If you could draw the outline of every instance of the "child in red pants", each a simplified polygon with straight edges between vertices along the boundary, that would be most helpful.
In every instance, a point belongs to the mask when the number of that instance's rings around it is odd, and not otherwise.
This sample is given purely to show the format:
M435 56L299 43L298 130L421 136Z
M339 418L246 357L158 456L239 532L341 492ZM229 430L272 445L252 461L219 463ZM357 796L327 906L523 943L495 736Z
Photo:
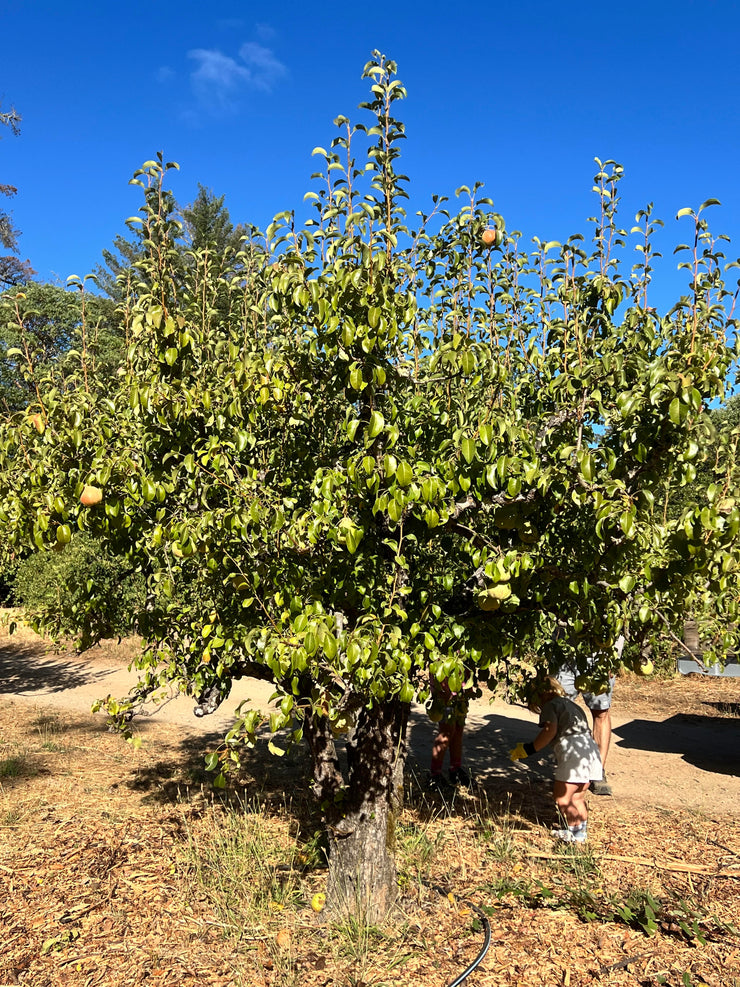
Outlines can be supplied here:
M450 766L449 773L449 784L471 786L470 775L462 764L464 727L469 705L469 701L463 692L451 693L447 681L439 682L432 678L432 701L429 711L430 718L437 723L437 734L433 743L430 771L429 788L442 791L448 784L442 773L445 755L449 749Z

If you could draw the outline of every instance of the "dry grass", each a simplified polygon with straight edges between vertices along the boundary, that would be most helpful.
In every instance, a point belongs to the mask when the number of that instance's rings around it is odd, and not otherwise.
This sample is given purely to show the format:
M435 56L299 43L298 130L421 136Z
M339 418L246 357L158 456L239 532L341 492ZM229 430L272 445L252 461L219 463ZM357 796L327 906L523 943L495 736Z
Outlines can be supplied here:
M620 711L635 713L643 712L652 713L659 711L661 716L681 715L690 716L710 716L714 718L740 718L740 678L728 678L692 673L688 675L679 675L669 678L646 678L631 674L620 675L618 686L618 707Z
M427 795L412 777L397 837L401 898L384 926L334 925L310 909L311 896L326 885L319 825L306 795L305 766L299 753L277 762L258 749L239 788L216 796L201 768L205 743L164 725L152 730L144 746L135 752L105 730L102 721L8 699L0 711L0 765L18 764L0 775L0 926L3 930L0 985L21 983L35 987L125 987L129 985L262 987L385 987L450 984L479 951L484 935L472 902L489 916L492 948L468 982L476 987L614 985L740 987L740 937L729 927L740 915L740 824L734 816L693 815L653 807L641 813L617 800L592 799L588 848L558 849L546 833L553 816L547 782L504 778L449 803ZM620 685L620 704L675 709L686 715L730 715L738 694L737 683L689 679L663 684L642 681Z

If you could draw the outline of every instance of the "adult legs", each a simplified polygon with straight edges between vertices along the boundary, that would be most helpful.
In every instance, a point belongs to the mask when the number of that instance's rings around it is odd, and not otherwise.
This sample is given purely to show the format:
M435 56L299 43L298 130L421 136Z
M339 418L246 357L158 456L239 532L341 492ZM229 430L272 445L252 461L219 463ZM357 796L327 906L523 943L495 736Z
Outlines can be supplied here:
M609 681L609 688L605 693L599 694L584 693L583 698L593 718L592 734L599 751L604 773L602 779L591 783L591 789L594 794L609 796L613 793L607 779L605 767L609 750L612 730L610 710L615 679L611 677Z
M611 733L611 721L610 708L602 710L591 710L593 721L593 737L599 749L603 768L605 768L608 753L610 745Z
M432 748L431 774L439 774L442 770L445 755L449 749L450 765L451 770L459 769L462 763L464 723L452 721L441 721L438 725L438 730Z

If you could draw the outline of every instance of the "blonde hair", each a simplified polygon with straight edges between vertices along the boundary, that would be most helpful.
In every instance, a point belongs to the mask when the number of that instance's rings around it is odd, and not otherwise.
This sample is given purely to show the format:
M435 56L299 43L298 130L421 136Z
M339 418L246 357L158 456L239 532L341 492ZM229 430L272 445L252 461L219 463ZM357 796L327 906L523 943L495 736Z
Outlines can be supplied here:
M556 695L562 697L566 695L566 691L558 679L551 675L548 675L544 680L542 692L552 692Z
M528 705L528 709L532 712L537 713L541 712L542 701L545 696L552 694L562 697L566 695L566 691L560 682L553 675L548 675L543 679L535 682L532 688Z

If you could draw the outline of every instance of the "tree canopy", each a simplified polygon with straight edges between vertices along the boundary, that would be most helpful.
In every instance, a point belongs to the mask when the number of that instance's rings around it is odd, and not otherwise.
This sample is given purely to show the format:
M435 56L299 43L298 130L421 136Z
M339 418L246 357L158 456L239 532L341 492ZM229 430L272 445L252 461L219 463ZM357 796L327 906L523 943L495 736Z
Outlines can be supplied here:
M339 116L331 145L313 151L321 164L310 219L299 225L292 210L279 214L263 235L251 230L227 272L208 244L182 261L165 183L169 165L159 155L134 176L143 187L141 288L134 303L126 370L106 395L82 384L69 394L40 390L33 406L7 418L0 434L0 526L9 543L60 552L83 532L129 560L147 586L135 624L147 643L135 696L106 703L123 722L134 703L175 681L204 716L227 697L233 680L249 674L273 682L277 704L268 721L275 755L289 742L307 741L313 764L313 789L325 819L330 847L329 902L379 915L393 900L394 781L402 767L410 702L428 698L430 676L457 690L492 681L516 697L559 656L599 658L597 678L607 677L615 660L611 644L620 632L639 642L681 623L686 602L710 599L727 625L737 621L739 505L731 443L700 500L669 516L671 493L691 481L713 434L707 406L729 394L738 352L736 321L728 313L722 254L705 218L712 201L683 214L692 241L688 293L663 315L650 308L652 208L637 215L638 264L623 260L628 235L618 225L620 165L598 161L593 239L525 243L475 186L458 188L456 213L442 196L411 222L405 212L408 180L398 169L404 126L394 113L405 92L393 63L377 52L366 67L368 125ZM235 726L207 759L220 784L265 720L258 710L241 709ZM105 592L91 582L87 606L103 607ZM346 762L335 747L339 734L346 738ZM717 649L735 640L724 628Z
M83 363L89 386L103 393L107 392L125 355L125 337L119 314L110 300L85 292L81 283L70 290L54 285L29 282L0 294L0 405L7 411L19 410L38 400L39 394L53 388L62 394L80 384L77 372Z

